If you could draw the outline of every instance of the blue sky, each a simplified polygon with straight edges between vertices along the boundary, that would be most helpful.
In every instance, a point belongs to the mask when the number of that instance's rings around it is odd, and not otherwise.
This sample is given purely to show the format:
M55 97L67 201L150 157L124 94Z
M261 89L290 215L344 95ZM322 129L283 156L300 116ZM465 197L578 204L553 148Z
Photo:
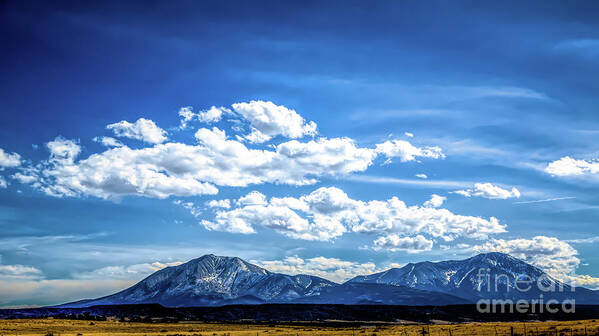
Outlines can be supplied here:
M416 261L464 258L483 251L504 251L526 260L562 278L593 288L599 287L599 258L596 253L599 174L598 115L599 35L596 3L524 2L310 2L167 2L85 4L78 2L7 2L0 4L1 39L0 164L0 306L45 305L108 294L132 284L153 271L209 253L242 257L275 271L321 275L335 281Z

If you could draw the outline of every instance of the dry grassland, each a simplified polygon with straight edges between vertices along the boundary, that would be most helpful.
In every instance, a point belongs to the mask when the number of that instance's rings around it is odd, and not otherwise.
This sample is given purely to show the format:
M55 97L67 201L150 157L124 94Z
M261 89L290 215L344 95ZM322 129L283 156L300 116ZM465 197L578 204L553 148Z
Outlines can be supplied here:
M96 321L45 319L24 319L20 320L0 320L0 336L42 336L46 335L61 336L140 336L145 335L180 336L184 335L189 336L391 336L444 335L453 336L476 335L526 335L568 335L599 335L599 322L595 320L558 322L495 323L446 324L441 321L435 324L427 325L406 323L400 324L386 324L374 325L370 323L359 326L335 327L317 324L309 325L277 325L255 324L197 323L191 322L169 323L143 323L108 321Z

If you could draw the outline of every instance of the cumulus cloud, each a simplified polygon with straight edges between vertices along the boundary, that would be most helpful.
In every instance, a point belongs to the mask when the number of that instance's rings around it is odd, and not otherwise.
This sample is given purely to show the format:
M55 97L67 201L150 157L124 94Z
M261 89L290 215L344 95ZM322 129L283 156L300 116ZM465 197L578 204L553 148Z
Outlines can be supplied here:
M375 155L370 149L357 147L350 139L343 138L314 140L304 143L293 140L279 145L273 150L248 149L243 143L227 139L224 131L214 128L213 130L201 129L196 133L199 145L176 143L159 144L149 148L133 149L126 146L110 149L75 162L80 152L80 147L74 141L58 138L48 144L52 157L40 168L35 168L26 175L33 176L37 172L36 187L50 195L59 196L75 196L88 195L109 199L132 195L161 198L172 196L189 196L207 194L216 194L219 190L214 186L246 186L252 184L275 183L302 185L315 183L318 176L337 176L365 170L371 165Z
M8 183L4 177L2 176L0 176L0 188L6 188L8 187Z
M107 147L122 147L123 143L116 139L112 137L108 137L104 136L102 137L95 137L94 136L93 141L97 142Z
M566 278L566 281L569 281L575 284L576 286L580 286L596 290L599 290L599 278L590 276L591 275L574 275L576 276L571 276Z
M220 121L224 113L230 113L230 110L226 108L213 106L207 110L201 111L198 113L194 113L192 106L182 107L178 113L181 118L179 128L182 129L189 127L189 123L195 120L204 123L212 123Z
M433 194L429 200L424 203L423 202L423 206L428 207L437 208L441 206L447 198L445 197L434 194Z
M251 129L253 130L248 134L244 136L237 135L236 138L240 141L247 140L248 142L256 144L257 143L263 143L268 141L272 138L271 137L255 129Z
M263 194L257 191L252 191L246 195L241 197L235 201L236 204L241 206L252 205L266 205L267 203L266 196Z
M173 195L178 196L188 196L206 194L216 194L219 190L211 184L199 181L177 165L193 164L186 154L190 152L186 145L168 144L137 150L131 149L126 146L110 149L104 152L92 155L86 159L75 161L80 152L80 147L74 141L58 138L46 144L50 151L50 159L39 168L32 168L27 172L27 176L35 176L33 186L52 196L67 196L72 197L86 195L107 199L113 199L128 195L134 195L159 198L165 198ZM176 159L180 162L167 162L171 159Z
M335 282L340 283L359 275L371 274L378 271L374 263L361 263L343 260L335 258L317 257L307 259L303 259L298 257L287 257L283 260L261 261L251 261L273 272L277 272L287 274L305 274L318 276Z
M421 235L418 235L414 237L402 237L396 234L391 234L386 236L382 236L374 240L374 249L379 250L383 249L391 251L400 251L417 252L428 251L432 249L433 245L433 241L428 239Z
M167 140L166 132L155 124L154 121L140 117L134 124L124 120L117 123L107 125L106 128L113 131L116 136L130 138L153 144L157 144L162 143Z
M425 174L421 174L423 173L419 174L416 174L415 176L422 179L426 179L429 177Z
M7 152L1 148L0 149L0 169L5 168L11 168L20 166L21 162L21 156L17 153L11 153Z
M38 178L35 174L35 170L25 170L25 172L29 171L34 173L33 174L29 174L20 172L14 173L11 177L21 183L25 184L34 183Z
M317 126L313 121L308 122L294 110L281 105L277 105L269 101L254 101L233 104L232 107L235 112L240 115L250 123L252 130L250 134L245 138L251 142L258 143L268 141L274 136L281 135L285 137L294 139L309 135L315 135Z
M376 145L376 152L387 157L389 163L392 158L399 157L400 161L403 162L413 161L420 157L437 159L445 157L440 147L431 146L420 148L413 145L410 142L402 140L389 140Z
M223 199L221 200L212 200L205 203L206 205L207 206L211 208L225 208L227 209L231 207L231 204L229 199Z
M549 163L546 167L544 171L552 175L561 177L568 176L578 176L586 174L596 174L599 170L599 161L595 160L578 160L567 156L555 161Z
M461 195L467 197L480 197L490 199L498 199L519 198L521 195L518 189L514 187L510 190L507 190L495 185L488 183L476 183L474 188L454 191L453 193Z
M266 197L262 194L254 191L234 202L240 207L227 211L217 211L213 221L203 220L200 222L206 229L213 230L244 234L255 233L254 226L259 226L272 229L291 238L310 240L318 240L325 241L342 235L346 230L342 223L336 221L328 220L324 217L315 217L311 222L307 219L290 207L274 200L269 203L266 202Z
M95 139L111 147L103 151L81 158L82 148L77 141L58 137L47 144L50 158L37 164L23 167L15 178L22 183L27 183L49 195L60 197L73 197L90 196L108 199L118 199L128 195L158 198L194 196L216 194L219 186L232 187L243 187L268 183L295 185L307 185L316 183L320 177L337 177L367 170L378 156L400 157L402 161L413 160L417 157L440 158L444 156L438 147L418 148L406 142L386 142L373 148L360 147L351 138L320 138L307 141L290 140L262 149L252 149L244 142L229 138L224 131L215 127L211 129L201 128L194 133L197 144L166 142L165 132L149 120L141 118L134 123L123 121L107 126L118 135L143 140L154 145L141 148L131 148L112 138L104 137ZM245 116L256 130L268 136L280 135L291 137L312 134L310 123L306 123L295 111L267 102L253 101L249 103L234 104L235 112L226 112ZM184 121L193 112L183 109ZM195 113L192 118L199 118Z
M73 163L78 155L80 154L81 148L78 143L73 140L66 139L60 136L49 142L46 145L50 153L50 161L64 163Z
M374 200L366 202L352 199L342 190L334 187L321 187L309 194L298 197L273 197L267 200L265 195L254 191L236 201L237 208L229 210L220 210L216 212L213 220L204 220L200 223L208 229L246 234L255 233L255 226L270 228L290 237L299 239L327 241L340 236L347 231L366 233L390 233L410 236L419 234L450 241L458 237L465 237L477 239L486 239L489 235L505 232L505 226L500 224L496 218L485 219L480 217L456 215L446 209L435 208L442 205L443 197L435 195L422 206L408 206L396 197L383 201Z

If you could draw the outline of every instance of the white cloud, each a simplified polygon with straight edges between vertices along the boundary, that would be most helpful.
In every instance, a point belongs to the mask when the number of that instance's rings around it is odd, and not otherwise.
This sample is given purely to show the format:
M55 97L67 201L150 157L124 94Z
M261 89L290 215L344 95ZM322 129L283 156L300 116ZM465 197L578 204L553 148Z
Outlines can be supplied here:
M429 177L425 174L421 174L423 173L419 174L416 174L415 176L421 179L426 179Z
M349 230L364 233L392 233L410 236L419 234L450 241L458 237L485 239L490 235L505 232L505 226L500 224L496 218L485 219L478 217L456 215L445 209L434 208L441 205L444 198L436 195L422 206L409 206L395 197L385 201L374 200L367 202L350 199L341 189L332 187L328 188L321 187L309 194L298 197L274 197L267 201L265 196L257 192L253 192L235 202L239 206L235 209L217 211L212 221L205 220L200 223L208 229L238 233L255 233L255 226L270 228L290 237L299 239L327 241L340 236ZM250 202L246 199L256 199Z
M567 200L574 199L577 197L560 197L556 198L542 199L537 200L523 201L517 202L512 203L514 204L528 204L541 203L557 201L562 200Z
M246 186L250 184L259 184L270 182L297 185L314 184L317 180L312 177L327 175L332 176L337 176L365 170L369 167L376 156L371 149L357 147L351 139L345 138L321 139L304 142L293 140L279 144L272 150L260 150L247 148L243 143L233 140L228 140L225 133L217 128L211 130L205 129L198 130L195 135L200 143L197 154L203 159L195 166L205 179L218 185L237 186Z
M404 162L419 156L440 158L442 154L437 147L417 148L406 142L387 142L374 148L359 147L351 138L320 138L303 142L291 140L263 149L251 149L243 142L228 138L225 132L215 127L211 129L202 128L195 132L196 145L175 142L159 143L165 140L164 131L150 121L142 118L133 124L124 121L109 126L116 134L145 140L155 144L148 147L134 149L127 146L113 147L80 159L82 149L78 142L58 137L47 144L50 154L50 159L24 168L14 178L22 183L28 183L49 195L73 197L92 196L107 199L118 199L128 195L161 198L173 196L193 196L218 193L217 186L238 187L268 183L295 185L306 185L318 182L318 178L324 176L337 177L367 170L380 153L388 157L400 156ZM238 111L261 110L255 117L263 113L274 118L272 122L280 126L284 120L298 122L295 112L271 103L254 102L235 104ZM281 131L283 135L294 137L300 133L293 126L287 125L286 131ZM285 117L273 115L272 109L279 111ZM108 137L96 139L104 142ZM118 145L108 140L113 145Z
M418 235L414 237L402 237L396 234L391 234L386 236L382 236L374 240L374 249L379 250L383 249L393 251L402 251L415 252L430 251L433 246L433 241L428 239L421 235Z
M458 190L451 193L458 194L467 197L481 197L489 199L498 199L519 198L521 194L517 188L513 187L510 191L497 186L490 183L476 183L473 189Z
M116 139L111 137L101 136L103 137L95 137L94 136L93 141L100 143L104 146L109 147L122 147L123 143Z
M2 176L0 176L0 188L6 188L8 187L8 183L4 177Z
M18 172L10 176L14 179L20 182L20 183L27 184L35 182L38 178L35 174L31 175L27 174L24 174L20 172Z
M283 260L263 261L251 261L273 272L288 274L292 275L301 274L315 275L335 282L340 283L359 275L371 274L378 271L375 264L370 262L364 263L360 263L333 258L319 257L304 259L297 257L287 257Z
M599 290L599 278L590 276L591 275L574 275L576 276L567 277L566 280L571 282L577 286L580 286L596 290Z
M399 157L401 162L415 161L418 157L438 159L445 157L440 147L432 146L420 148L413 145L410 142L402 140L390 140L376 145L376 152L385 155L388 159L389 162L391 158Z
M437 208L441 206L447 198L445 197L434 194L433 194L429 200L424 203L423 202L423 206L428 207Z
M183 107L179 110L178 115L182 118L180 122L180 129L184 129L188 127L190 122L194 120L204 123L212 123L220 121L224 113L230 113L230 110L223 107L219 107L213 106L207 110L201 111L198 113L193 113L192 107L188 106L189 107Z
M178 196L188 196L206 194L215 194L219 191L212 184L200 182L186 171L182 171L178 165L193 164L186 155L189 151L187 145L168 144L160 145L156 147L134 150L127 147L113 148L101 153L92 155L86 159L74 162L81 148L74 141L58 138L47 145L51 153L50 160L43 163L42 167L29 169L27 176L37 176L33 186L52 196L67 196L71 197L87 195L108 199L113 199L128 195L134 195L159 198L165 198L173 195ZM176 162L169 159L176 159Z
M599 242L599 236L596 236L592 237L579 239L575 239L565 240L565 242L570 243L578 244L593 243L593 244Z
M100 280L104 279L121 280L133 280L138 281L151 274L166 267L180 265L184 262L178 261L174 262L166 263L157 262L138 264L126 266L108 266L87 272L77 273L72 276L76 279L87 280Z
M307 122L294 110L281 105L277 105L269 101L263 101L259 100L246 103L237 103L232 105L233 110L247 120L248 120L252 128L252 132L246 138L251 142L265 142L275 136L280 135L293 139L302 137L306 135L313 135L317 134L316 125L313 121Z
M204 227L210 230L224 231L244 234L255 233L254 226L259 226L272 229L286 236L297 239L326 241L342 235L346 230L344 226L340 222L317 216L311 221L303 217L293 209L276 201L271 201L269 205L261 193L253 192L234 202L241 207L227 211L217 211L213 221L202 220L201 223Z
M143 118L139 118L134 124L124 120L117 123L107 125L106 128L113 131L116 136L130 138L153 144L157 144L162 143L167 140L166 133L164 130L159 127L151 120Z
M225 208L227 209L231 207L231 204L229 199L223 199L221 200L212 200L205 203L206 205L207 206L211 208Z
M417 186L425 188L436 188L446 189L465 188L471 185L471 183L466 181L438 180L407 179L379 176L361 174L359 175L352 175L347 177L348 180L369 183L389 185L406 185Z
M352 212L343 214L351 224L353 232L376 233L396 233L404 235L425 234L432 237L450 241L458 237L465 237L477 239L486 239L490 235L505 232L505 226L500 224L496 218L490 216L489 220L480 217L457 215L448 210L423 206L408 206L396 197L383 201L359 202Z
M552 162L547 165L544 171L555 176L577 176L587 174L596 174L599 170L599 161L595 160L577 160L567 156Z
M0 281L17 280L37 279L42 276L42 272L38 269L34 267L15 264L17 265L0 265Z
M21 156L17 153L11 153L4 151L1 147L0 149L0 169L5 168L9 168L16 167L20 166L21 162Z
M184 202L180 200L174 200L173 203L182 207L186 209L195 217L199 217L202 213L201 209L195 206L196 205L192 202Z
M81 153L81 148L75 141L63 138L59 136L52 141L45 143L50 153L50 161L64 163L66 164L75 162L76 157Z
M241 197L237 200L235 202L238 206L255 205L266 205L267 203L266 196L263 194L257 191L252 191L246 195Z
M280 144L276 148L276 152L286 160L291 165L286 168L293 170L301 168L302 174L311 171L313 175L325 175L329 170L341 175L365 170L372 164L372 160L377 156L371 149L357 147L352 139L346 138L335 138L331 139L321 138L315 141L314 140L304 143L294 140Z
M255 129L251 129L253 130L248 134L244 136L237 135L236 138L240 141L247 140L248 142L256 144L257 143L263 143L268 141L272 138L271 137Z
M410 138L413 138L414 136L414 134L409 132L405 132L404 135Z

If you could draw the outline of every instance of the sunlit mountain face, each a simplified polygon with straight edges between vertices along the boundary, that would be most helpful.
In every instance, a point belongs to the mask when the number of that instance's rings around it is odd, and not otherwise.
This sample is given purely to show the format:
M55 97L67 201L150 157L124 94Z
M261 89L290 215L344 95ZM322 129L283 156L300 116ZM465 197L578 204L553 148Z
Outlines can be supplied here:
M494 296L497 291L482 293L473 266L490 268L488 276L526 274L536 279L594 290L599 288L597 205L599 201L598 98L599 4L536 1L489 3L446 2L434 4L379 1L341 3L271 2L88 3L4 1L0 6L1 63L0 100L0 307L49 306L91 298L219 305L229 302L378 302L391 295L400 303L414 296L446 302ZM185 262L210 254L243 258L229 265L197 270ZM502 291L516 285L512 280L501 280Z

